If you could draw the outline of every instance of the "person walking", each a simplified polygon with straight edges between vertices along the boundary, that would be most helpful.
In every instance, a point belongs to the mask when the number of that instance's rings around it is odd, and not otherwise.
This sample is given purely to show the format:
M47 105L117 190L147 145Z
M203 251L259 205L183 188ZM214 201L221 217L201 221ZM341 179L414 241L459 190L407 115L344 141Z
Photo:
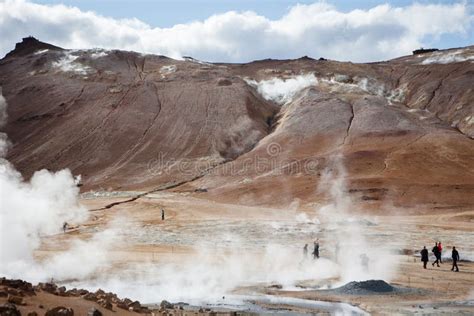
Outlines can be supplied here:
M68 224L69 223L65 222L63 224L63 231L65 234L68 228Z
M427 263L429 260L429 254L427 248L426 250L426 246L423 246L425 247L421 250L420 254L421 252L421 260L423 263L423 268L426 269Z
M457 263L460 259L459 254L455 247L453 245L452 252L452 267L451 271L459 272L459 267L458 269ZM457 268L456 269L456 270L453 269Z
M314 243L314 249L312 255L313 253L313 259L315 259L319 258L319 239L317 239Z
M439 256L439 263L442 263L442 247L441 242L438 242Z
M161 209L161 218L163 222L165 219L165 214L164 209Z
M436 242L435 245L432 249L432 251L436 259L432 264L433 267L436 263L438 267L440 267L439 263L439 259L440 255L438 245Z

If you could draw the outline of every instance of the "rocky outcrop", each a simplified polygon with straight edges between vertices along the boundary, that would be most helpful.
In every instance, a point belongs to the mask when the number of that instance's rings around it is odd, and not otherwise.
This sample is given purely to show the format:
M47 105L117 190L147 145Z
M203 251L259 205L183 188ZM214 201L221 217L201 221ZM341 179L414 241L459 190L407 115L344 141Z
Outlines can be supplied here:
M14 313L14 308L16 305L20 306L27 305L26 301L29 296L34 296L41 292L48 293L55 296L67 298L68 297L80 297L85 300L111 311L115 311L115 308L120 308L131 312L148 314L150 311L147 307L142 305L139 301L133 301L127 298L121 299L115 293L107 292L100 289L94 292L89 292L88 290L75 288L68 290L63 286L59 286L53 283L40 283L34 286L30 283L20 280L12 280L4 278L0 278L0 300L3 296L9 304L3 306L6 314L0 313L2 315L11 315L7 313ZM70 316L74 315L74 311L70 308L62 306L58 306L47 311L46 316ZM90 315L101 315L101 311L94 307L90 311Z
M73 309L61 306L59 306L49 310L45 313L45 316L74 316L74 312Z

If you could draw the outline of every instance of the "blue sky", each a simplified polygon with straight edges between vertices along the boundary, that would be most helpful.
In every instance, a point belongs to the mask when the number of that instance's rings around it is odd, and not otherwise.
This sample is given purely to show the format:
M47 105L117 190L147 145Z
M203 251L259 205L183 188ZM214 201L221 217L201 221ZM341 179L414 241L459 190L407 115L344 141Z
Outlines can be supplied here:
M396 0L392 1L358 0L345 1L331 0L324 1L260 0L133 0L0 0L0 55L4 54L23 36L31 35L60 46L71 48L84 48L97 47L122 49L161 54L176 57L187 55L206 60L243 62L261 58L295 58L305 55L316 57L322 56L338 60L367 61L382 60L408 54L414 49L421 47L445 48L466 46L474 44L474 0L440 0L436 1L420 0ZM129 23L122 19L136 19L144 23Z
M203 20L214 14L223 13L229 11L243 11L250 10L271 19L275 19L279 18L287 12L291 6L298 4L312 4L318 0L301 0L297 1L289 0L99 0L36 0L35 3L46 4L63 4L77 7L85 11L90 10L105 16L117 18L128 18L135 17L155 27L169 27L176 24L189 22L195 20ZM378 5L387 3L396 7L409 5L416 1L410 0L394 0L390 1L368 0L357 0L331 1L329 0L325 2L335 5L340 10L344 12L356 9L368 9ZM429 4L436 3L447 4L458 3L461 1L451 0L441 0L437 1L427 0L417 0L416 2L422 4Z
M301 0L297 1L289 0L99 0L37 0L36 3L47 4L63 4L77 7L85 11L93 11L101 15L117 18L137 18L154 27L168 27L197 20L204 20L210 16L216 14L224 13L228 11L253 11L270 19L277 19L284 15L293 6L297 4L311 4L318 1L312 0ZM329 0L324 1L337 7L340 11L345 12L357 9L369 9L378 5L387 3L395 7L408 6L416 1L410 0L394 0L390 1L368 0ZM442 48L465 46L474 44L474 31L469 34L443 36L438 40L432 39L432 45ZM450 4L462 2L458 0L417 0L416 3L425 4ZM467 3L472 2L474 8L474 1L468 0Z

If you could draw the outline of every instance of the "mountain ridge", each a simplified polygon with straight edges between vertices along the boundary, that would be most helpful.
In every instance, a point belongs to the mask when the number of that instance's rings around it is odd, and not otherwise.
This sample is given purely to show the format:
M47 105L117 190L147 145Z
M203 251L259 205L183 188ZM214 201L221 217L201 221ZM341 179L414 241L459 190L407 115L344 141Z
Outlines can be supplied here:
M384 62L361 64L304 58L293 60L265 60L242 64L207 63L195 60L175 60L162 56L112 50L64 50L39 44L41 48L34 45L10 53L0 61L0 85L9 104L9 120L5 130L14 144L7 158L27 177L42 167L54 170L68 167L76 174L83 174L84 190L149 190L183 183L172 190L191 192L204 188L209 192L193 193L205 197L254 204L288 205L295 199L310 204L325 198L315 191L321 172L329 168L332 155L341 155L348 172L349 190L357 201L372 208L388 203L408 208L420 205L429 209L469 207L473 206L474 178L470 165L474 165L474 94L472 88L474 76L474 49L470 47L399 58ZM271 173L285 168L284 157L291 160L318 162L313 175L303 171L276 176ZM294 91L288 102L280 103L278 92L307 82L310 84ZM276 164L261 172L256 165L258 158L270 159ZM276 154L268 154L272 144L278 145ZM225 168L234 168L234 174L226 174Z

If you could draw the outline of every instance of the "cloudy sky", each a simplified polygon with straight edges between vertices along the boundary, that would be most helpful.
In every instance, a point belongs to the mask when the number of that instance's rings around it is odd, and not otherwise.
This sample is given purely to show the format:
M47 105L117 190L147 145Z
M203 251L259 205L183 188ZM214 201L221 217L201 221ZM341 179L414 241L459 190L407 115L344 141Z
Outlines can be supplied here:
M363 0L341 1L239 0L104 0L100 1L84 0L40 0L36 1L18 0L0 0L0 56L7 54L22 37L32 35L43 41L68 48L112 48L167 55L172 57L189 56L208 61L244 62L266 58L297 58L305 55L358 62L384 60L408 54L414 49L421 47L433 47L444 48L474 45L474 0L448 1L405 0L387 1Z

